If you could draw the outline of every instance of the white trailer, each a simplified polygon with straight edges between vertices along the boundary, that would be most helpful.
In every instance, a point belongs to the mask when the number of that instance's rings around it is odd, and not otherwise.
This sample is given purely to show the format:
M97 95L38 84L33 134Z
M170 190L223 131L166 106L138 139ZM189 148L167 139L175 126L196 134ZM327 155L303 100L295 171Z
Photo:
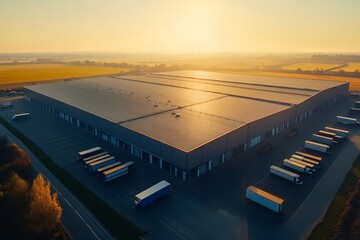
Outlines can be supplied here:
M246 198L259 204L271 210L275 213L279 213L282 211L284 200L272 194L260 189L253 186L249 186L246 190Z
M12 102L4 102L0 103L0 108L11 108L12 106Z
M30 117L30 113L19 113L21 114L17 114L13 115L12 120L14 121L22 119L26 119L25 120L29 118Z
M92 173L96 171L98 169L114 163L116 162L116 160L112 155L111 157L103 159L99 161L94 162L88 165L88 170Z
M345 138L343 137L338 135L333 132L322 130L321 129L318 133L318 135L329 137L334 139L335 141L340 142Z
M330 148L329 146L325 144L319 143L312 141L305 141L305 148L313 150L320 152L329 154L330 153L329 148Z
M341 129L329 127L325 127L325 130L329 131L327 132L332 132L339 136L346 138L349 136L349 131Z
M314 164L301 160L300 160L292 157L288 159L291 161L293 161L298 163L304 165L309 168L313 171L315 172L316 168L318 168L318 166Z
M88 157L92 156L103 151L102 150L100 147L94 147L92 148L78 152L78 156L77 157L79 161L80 161L85 158Z
M308 158L312 160L314 160L320 162L322 161L322 158L321 157L306 153L299 151L294 152L298 155Z
M270 173L271 173L282 178L295 183L299 185L303 184L301 183L303 182L299 180L300 176L297 174L284 169L276 166L275 165L271 165L273 166L270 166Z
M318 133L318 135L329 137L334 139L335 137L336 139L336 134L335 133L323 130L320 130Z
M333 138L320 135L316 134L312 134L312 140L316 142L324 144L331 145L334 143L338 143L335 141L333 141Z
M355 107L351 108L350 107L349 112L351 114L359 114L360 112L360 108L353 108Z
M82 159L83 163L85 163L96 158L103 156L109 153L106 151L103 152L101 152L97 154L87 157Z
M284 166L300 172L310 174L310 175L313 174L313 171L309 168L302 164L297 163L288 159L284 159L283 162L283 164Z
M111 169L105 171L101 173L102 179L106 182L108 182L112 180L127 174L135 169L135 165L133 161L130 161L126 163Z
M88 167L86 166L92 163L112 156L108 155L110 154L105 154L100 156L99 156L95 158L93 158L87 161L83 162L86 169Z
M290 157L297 159L308 162L313 164L319 168L320 166L320 162L318 161L312 160L308 158L305 158L305 157L294 154Z
M358 119L352 118L341 116L336 116L336 122L344 124L351 125L360 124L357 120Z
M109 165L103 167L96 170L96 176L99 177L101 176L101 173L105 171L116 167L122 165L122 162L116 162L114 163L113 163Z
M171 193L171 184L164 180L160 182L141 192L136 195L135 196L135 204L136 210L141 210L159 199Z

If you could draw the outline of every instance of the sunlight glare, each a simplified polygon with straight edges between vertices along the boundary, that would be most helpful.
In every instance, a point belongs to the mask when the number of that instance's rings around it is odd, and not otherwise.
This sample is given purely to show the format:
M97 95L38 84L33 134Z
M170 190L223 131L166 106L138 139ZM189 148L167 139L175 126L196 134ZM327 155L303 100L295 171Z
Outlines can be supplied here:
M180 49L178 49L182 51L195 52L205 52L218 47L218 39L219 21L218 16L215 10L208 5L204 4L197 4L193 3L186 6L180 9L175 20L175 25L173 29L176 29L174 35L175 41Z

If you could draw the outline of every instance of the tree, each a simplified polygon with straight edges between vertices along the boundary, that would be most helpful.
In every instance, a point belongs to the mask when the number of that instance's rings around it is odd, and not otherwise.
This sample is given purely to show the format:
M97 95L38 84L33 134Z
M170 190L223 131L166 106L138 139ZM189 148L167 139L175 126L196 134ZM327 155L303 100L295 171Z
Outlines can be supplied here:
M0 137L0 149L2 149L8 144L8 140L7 136L3 135L1 136Z
M30 191L29 206L27 217L29 224L30 230L36 234L44 235L49 234L55 231L57 225L60 221L62 210L57 199L57 193L51 194L50 185L44 178L40 173L34 180Z
M1 177L5 177L12 171L13 171L24 177L28 177L30 173L31 162L26 153L15 144L7 144L0 152L0 173Z
M2 185L0 190L1 208L1 221L3 222L11 228L18 233L24 229L20 229L24 226L24 218L26 213L27 201L27 196L29 189L29 184L16 173L12 172L8 180Z
M13 206L18 206L22 204L25 205L24 202L26 198L26 195L29 189L29 186L27 182L23 179L16 173L12 172L8 180L5 184L1 186L1 190L3 194L3 197L7 199Z

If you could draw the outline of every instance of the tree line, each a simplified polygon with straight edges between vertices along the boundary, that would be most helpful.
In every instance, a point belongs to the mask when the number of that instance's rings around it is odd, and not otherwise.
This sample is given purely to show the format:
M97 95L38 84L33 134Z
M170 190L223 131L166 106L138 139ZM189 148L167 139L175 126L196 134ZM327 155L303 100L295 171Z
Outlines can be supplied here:
M4 239L63 239L67 237L60 227L60 222L62 211L57 198L57 193L51 193L50 184L40 173L35 178L31 166L31 162L26 153L15 144L9 143L6 136L0 136L0 232L2 232Z

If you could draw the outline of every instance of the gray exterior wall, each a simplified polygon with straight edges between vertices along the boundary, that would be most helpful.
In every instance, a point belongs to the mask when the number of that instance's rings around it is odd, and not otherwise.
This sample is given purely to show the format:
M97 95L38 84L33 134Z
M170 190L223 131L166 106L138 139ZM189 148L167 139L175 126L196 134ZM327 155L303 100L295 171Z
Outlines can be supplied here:
M264 118L253 121L206 143L192 150L187 153L149 137L136 132L103 118L48 97L25 88L23 91L25 96L42 103L46 103L47 105L72 117L85 123L85 127L89 132L88 125L93 128L92 133L96 129L134 146L129 149L134 153L134 147L140 148L140 150L145 151L156 157L170 164L170 172L175 173L180 177L187 174L191 178L204 172L204 169L208 170L219 163L232 158L236 151L243 151L250 147L252 138L260 137L261 142L265 139L295 124L310 115L314 110L324 107L334 102L339 97L346 95L348 92L348 83L340 86L331 88L318 93L300 104L274 114ZM175 172L173 168L179 168Z

